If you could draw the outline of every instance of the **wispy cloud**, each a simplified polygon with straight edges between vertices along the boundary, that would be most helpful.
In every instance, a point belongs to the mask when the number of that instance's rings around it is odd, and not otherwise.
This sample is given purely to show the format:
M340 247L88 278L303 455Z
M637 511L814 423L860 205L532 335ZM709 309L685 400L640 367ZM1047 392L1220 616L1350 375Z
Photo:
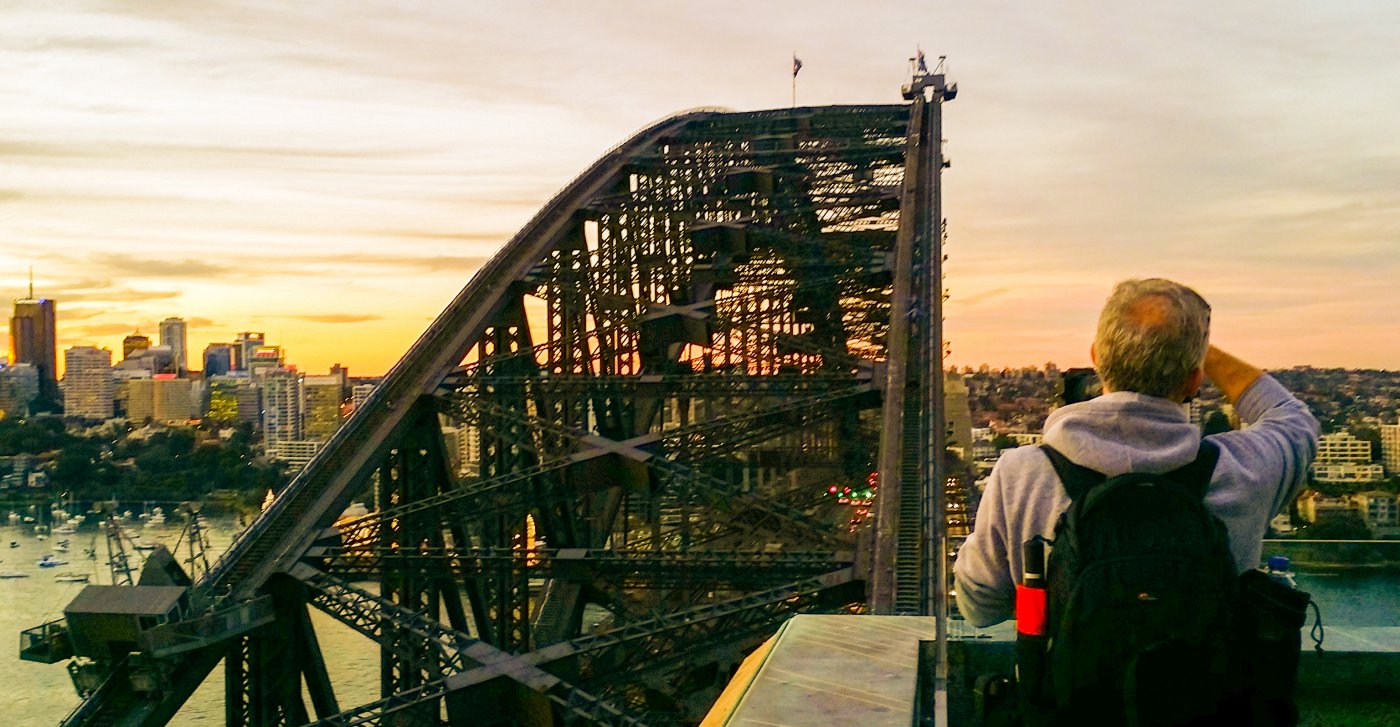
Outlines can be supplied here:
M0 190L4 295L21 292L28 264L36 265L36 291L59 299L70 321L118 326L177 313L202 315L235 327L255 316L304 312L286 345L374 357L383 341L357 342L329 323L365 322L345 302L398 322L435 312L443 288L465 281L560 184L648 120L701 102L752 110L788 104L791 42L805 55L800 103L893 102L902 53L932 19L948 29L951 70L966 92L945 114L952 167L945 186L950 231L949 320L956 350L994 363L1046 359L1065 319L1080 334L1115 278L1163 273L1222 292L1222 321L1233 295L1255 341L1300 340L1279 333L1314 323L1327 336L1299 357L1400 356L1400 338L1346 334L1352 312L1321 307L1328 301L1362 297L1376 311L1399 307L1400 164L1394 129L1400 56L1393 52L1396 11L1376 3L1312 3L1271 14L1199 0L1086 8L1046 4L1008 14L1002 2L949 9L812 0L797 17L779 4L567 4L540 14L534 2L485 10L470 3L364 1L329 24L321 7L275 0L189 0L87 4L16 0L6 4L0 80L0 158L14 163ZM1073 100L1045 78L1073 79ZM685 64L636 63L660 56L688 58ZM735 12L750 22L732 29Z
M105 271L111 271L123 276L172 278L188 278L205 279L242 273L241 269L231 265L222 265L199 259L170 260L155 258L144 258L123 254L101 254L93 256L92 263Z
M117 38L95 34L78 35L74 34L56 34L45 37L22 37L12 36L3 44L5 49L28 53L42 53L52 51L72 51L105 53L114 52L143 52L152 48L152 43L133 38Z
M361 266L378 268L389 267L404 269L414 269L428 272L451 271L470 271L478 269L490 259L486 256L414 255L390 255L358 253L332 258L320 258L319 263L352 266Z
M368 231L363 234L369 234L398 239L416 239L446 241L460 241L476 243L502 243L511 237L512 232L471 230L447 231L402 229L404 230L385 229ZM531 200L531 204L539 204L540 200Z
M68 301L122 303L136 303L150 301L167 300L177 298L183 294L179 291L169 290L140 290L121 288L114 288L106 290L74 291L66 291L54 296L60 303Z
M126 323L101 323L71 327L67 330L81 337L93 338L127 334L136 331L139 327Z
M1000 287L987 290L960 297L962 304L971 306L994 298L1005 294L1011 291L1011 288L1005 287Z
M64 306L61 313L61 319L66 322L68 321L85 320L101 316L111 315L111 311L105 308L98 307L72 306Z
M282 317L319 323L338 324L359 323L377 320L382 320L382 316L369 314L308 314L304 315L291 315Z

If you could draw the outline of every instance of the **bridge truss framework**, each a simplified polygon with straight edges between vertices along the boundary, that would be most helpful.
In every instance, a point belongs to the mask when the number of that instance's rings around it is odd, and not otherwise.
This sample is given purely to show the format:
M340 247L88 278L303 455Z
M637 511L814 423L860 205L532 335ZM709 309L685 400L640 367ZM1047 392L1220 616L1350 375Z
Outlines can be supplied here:
M224 664L227 725L690 724L698 721L743 656L797 612L937 614L946 600L944 504L942 401L941 104L951 95L939 75L924 77L906 105L799 108L749 113L695 111L657 123L610 151L565 188L472 279L342 429L192 590L204 630L188 625L161 648L69 667L97 676L67 725L155 725L167 722L220 660ZM379 645L381 700L355 706L340 704L309 614L314 607ZM253 611L267 614L219 637L210 623ZM371 504L371 513L343 523L336 517L356 500Z

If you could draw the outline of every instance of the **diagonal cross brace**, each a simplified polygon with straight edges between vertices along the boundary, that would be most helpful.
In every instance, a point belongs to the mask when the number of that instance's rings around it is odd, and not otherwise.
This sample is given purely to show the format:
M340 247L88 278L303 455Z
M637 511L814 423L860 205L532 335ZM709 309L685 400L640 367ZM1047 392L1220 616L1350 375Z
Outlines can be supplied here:
M658 644L672 645L680 632L731 635L738 621L752 618L754 614L793 602L802 596L856 582L852 568L844 568L817 577L731 600L665 615L646 621L630 624L604 634L588 636L548 646L509 658L532 668L547 669L553 664L580 657L627 650L634 654L667 651ZM495 671L480 667L459 677L479 684ZM629 661L614 654L611 662ZM471 677L471 673L480 671L481 677Z
M304 583L314 593L311 603L353 629L382 644L373 625L390 618L397 628L413 632L430 643L439 654L439 664L432 665L445 676L402 695L395 695L364 707L396 710L437 698L449 692L474 686L498 677L506 677L548 697L562 706L615 718L606 724L640 724L618 709L574 687L563 680L467 634L455 630L304 564L297 564L289 574ZM326 724L363 724L342 714L326 719ZM350 712L363 715L362 707Z
M833 401L870 394L874 390L871 384L862 384L848 389L781 403L729 420L716 420L663 433L650 433L619 442L596 435L580 433L572 428L538 419L518 415L508 410L475 400L463 399L484 411L515 418L529 425L574 438L592 446L561 459L474 483L459 490L421 499L343 523L347 531L368 533L376 522L452 505L478 515L495 509L518 510L537 501L534 493L512 492L512 488L541 475L592 459L617 454L656 468L674 481L691 485L722 500L736 497L747 506L774 514L824 541L835 540L828 524L815 522L800 510L750 494L733 493L727 482L649 452L643 448L661 441L696 435L709 430L810 410L821 410Z

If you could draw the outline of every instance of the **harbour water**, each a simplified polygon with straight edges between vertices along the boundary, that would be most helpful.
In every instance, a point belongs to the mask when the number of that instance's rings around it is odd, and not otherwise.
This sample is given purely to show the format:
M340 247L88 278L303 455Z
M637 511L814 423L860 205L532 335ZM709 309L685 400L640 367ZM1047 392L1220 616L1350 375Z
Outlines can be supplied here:
M86 584L55 581L59 573L87 573L91 583L111 584L104 536L95 524L83 524L75 534L53 534L40 541L30 525L0 525L0 573L21 574L28 577L0 579L0 644L9 644L0 651L0 678L8 689L4 714L13 725L55 725L80 703L63 664L47 665L18 660L19 631L62 617L62 610ZM379 684L378 650L361 636L314 609L311 617L322 647L335 657L326 661L341 704L347 707L377 699ZM222 664L187 703L171 725L224 725ZM165 525L143 527L139 522L130 525L130 532L143 542L175 546L183 524L173 515ZM207 522L211 562L231 544L238 527L232 518L214 518ZM61 556L68 564L52 568L39 568L35 563L47 553ZM54 545L63 539L70 540L68 553L55 552ZM97 558L89 559L83 549L96 547Z
M92 583L110 583L104 538L94 524L84 524L75 534L52 535L40 541L29 525L0 525L0 572L21 574L27 577L0 579L0 637L8 637L9 648L0 652L0 677L8 690L5 712L11 725L57 725L79 702L64 666L27 663L18 659L19 631L61 617L64 607L85 585L54 580L59 573L88 573ZM1302 567L1297 573L1299 587L1312 593L1320 605L1327 625L1400 627L1400 571L1383 568L1334 568L1310 570ZM378 649L355 632L313 609L312 618L340 704L346 708L378 698ZM220 665L171 724L175 725L224 725L222 669ZM160 542L173 549L180 532L179 518L172 517L165 525L144 527L136 522L131 531L145 542ZM232 518L212 519L208 524L211 543L210 561L227 548L237 530ZM57 554L69 561L67 565L41 569L35 563L45 554ZM68 553L57 553L52 546L62 538L70 541ZM96 547L96 559L85 557L84 548Z

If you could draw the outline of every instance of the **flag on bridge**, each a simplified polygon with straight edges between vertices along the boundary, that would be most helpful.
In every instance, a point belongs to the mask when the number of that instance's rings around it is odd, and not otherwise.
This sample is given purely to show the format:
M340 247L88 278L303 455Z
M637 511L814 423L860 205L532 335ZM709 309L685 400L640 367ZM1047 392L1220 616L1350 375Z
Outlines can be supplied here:
M920 73L927 73L928 69L926 63L924 53L921 48L917 48L917 71Z
M798 73L802 67L803 63L794 53L793 58L793 68L792 72L794 79L798 74Z

